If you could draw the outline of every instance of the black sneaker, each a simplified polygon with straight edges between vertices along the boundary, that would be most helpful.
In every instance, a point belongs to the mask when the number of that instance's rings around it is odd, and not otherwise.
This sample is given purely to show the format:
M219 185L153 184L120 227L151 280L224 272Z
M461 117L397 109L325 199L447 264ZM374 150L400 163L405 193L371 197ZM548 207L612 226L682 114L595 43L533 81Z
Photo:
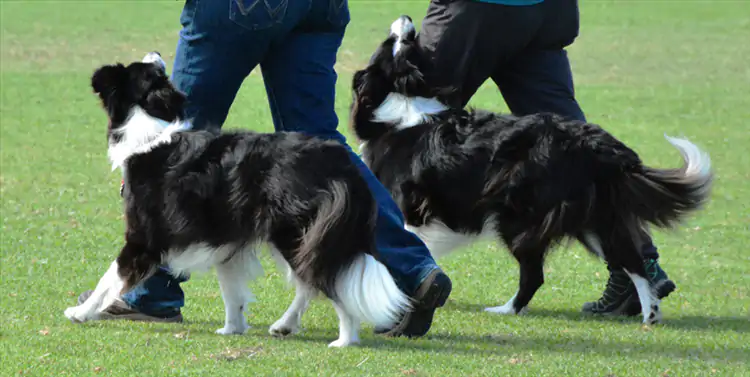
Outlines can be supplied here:
M375 329L376 334L395 337L399 336L412 337L420 337L426 334L430 329L433 319L435 310L444 305L452 290L452 283L448 276L439 269L435 269L423 281L416 291L413 297L415 303L413 311L406 313L395 327L390 329Z
M148 322L155 322L178 323L183 322L183 317L179 310L174 310L164 314L165 315L149 315L138 311L132 308L124 302L120 300L116 300L113 304L106 308L101 314L100 318L103 320L126 320ZM78 305L83 304L91 295L94 291L90 290L82 293L78 298Z
M588 302L584 304L582 309L583 313L598 314L634 316L641 314L641 306L635 287L630 278L623 270L613 271L610 270L610 277L602 297L598 300L594 302ZM675 283L669 279L666 273L660 266L657 260L653 259L648 259L643 263L652 287L659 299L663 299L676 289Z
M582 308L582 312L592 314L623 315L632 305L633 296L638 303L638 298L634 284L628 274L623 270L610 271L610 275L605 289L601 298L593 302L586 302Z

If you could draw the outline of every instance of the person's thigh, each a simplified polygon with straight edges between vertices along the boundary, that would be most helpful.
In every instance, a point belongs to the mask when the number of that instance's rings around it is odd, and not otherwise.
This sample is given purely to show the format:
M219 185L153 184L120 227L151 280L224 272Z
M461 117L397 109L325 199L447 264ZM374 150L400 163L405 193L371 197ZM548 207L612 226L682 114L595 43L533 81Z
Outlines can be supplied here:
M339 121L335 109L335 90L338 76L334 68L338 50L341 45L349 18L348 9L344 0L312 0L313 7L298 26L272 45L267 55L261 63L261 68L276 131L297 131L316 136L345 142L345 138L337 129ZM343 8L334 6L343 3ZM323 1L330 6L322 6Z
M430 85L435 87L455 89L455 94L451 99L449 105L456 107L464 107L482 84L492 75L498 65L511 58L533 38L542 21L541 9L538 5L530 6L510 6L465 0L432 0L429 6L418 36L418 44L426 58L422 68Z
M500 90L511 112L516 115L526 115L541 112L552 112L570 118L585 121L585 117L575 97L574 84L570 64L565 50L529 50L519 55L510 63L505 65L495 73L492 77Z
M517 115L525 115L540 112L553 112L571 118L585 121L584 114L575 98L574 83L569 60L565 48L574 42L579 32L579 13L577 0L545 0L539 7L544 21L528 45L509 61L497 67L491 78L498 86L512 112Z
M231 1L227 0L207 1L187 0L180 19L183 26L179 36L172 77L176 87L187 95L186 117L192 120L194 128L199 129L222 126L239 89L247 76L259 63L267 53L272 40L287 27L286 23L294 21L293 8L290 11L287 0L245 0Z

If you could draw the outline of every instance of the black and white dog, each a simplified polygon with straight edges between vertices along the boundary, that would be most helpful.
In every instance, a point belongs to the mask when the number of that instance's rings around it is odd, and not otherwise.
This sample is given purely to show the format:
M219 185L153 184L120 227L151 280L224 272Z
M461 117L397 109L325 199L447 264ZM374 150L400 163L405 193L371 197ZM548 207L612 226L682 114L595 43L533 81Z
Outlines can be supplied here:
M140 62L103 66L93 74L91 83L109 117L108 137L110 158L114 168L121 167L124 177L124 205L126 217L125 245L88 300L80 306L68 308L64 315L76 323L96 319L101 311L153 273L159 265L166 264L177 274L216 268L226 312L225 326L216 332L220 334L242 333L248 328L243 311L252 297L247 282L262 272L256 253L259 243L269 243L274 257L288 272L288 277L296 284L296 297L287 312L269 330L275 336L298 332L301 314L316 292L322 292L332 301L340 320L340 337L329 346L341 347L356 343L361 319L379 326L392 326L410 306L410 298L399 289L386 267L379 261L374 245L374 230L377 207L366 183L340 143L321 140L296 133L261 134L250 132L227 132L218 136L206 131L185 131L187 122L182 116L185 97L169 81L163 61L157 53L150 53Z
M368 66L354 75L351 127L362 143L363 159L392 194L405 215L409 228L425 242L435 257L440 257L483 236L491 237L504 243L520 264L520 285L516 295L504 305L485 309L492 313L517 314L523 311L543 282L543 265L545 257L552 247L564 240L578 240L592 253L603 258L614 268L623 268L632 279L639 294L644 323L655 323L661 318L659 302L645 273L639 248L649 223L659 227L674 227L691 212L699 209L709 198L713 175L708 156L687 140L666 137L682 154L684 167L676 169L656 169L644 165L636 153L597 125L569 120L550 114L539 114L520 117L473 110L452 109L445 105L444 90L428 87L420 71L422 57L415 40L415 29L409 17L403 16L392 24L390 36L379 46Z

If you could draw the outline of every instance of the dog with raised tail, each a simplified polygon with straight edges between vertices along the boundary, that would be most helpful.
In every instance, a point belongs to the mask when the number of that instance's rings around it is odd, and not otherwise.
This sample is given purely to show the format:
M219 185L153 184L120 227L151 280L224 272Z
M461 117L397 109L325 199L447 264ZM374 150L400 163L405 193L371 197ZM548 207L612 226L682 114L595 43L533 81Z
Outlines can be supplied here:
M103 310L149 276L161 265L167 265L176 275L215 268L225 306L225 326L216 332L222 334L244 333L248 327L244 313L252 295L247 286L248 281L263 272L256 253L260 243L269 243L274 259L286 269L297 290L294 301L285 315L270 328L273 335L287 335L299 331L300 314L311 298L320 291L332 301L340 320L339 338L329 346L340 347L358 343L360 322L365 321L380 327L392 327L411 306L410 298L400 290L375 250L374 233L377 206L365 181L341 144L295 133L226 132L219 135L205 131L190 130L189 121L183 117L185 96L172 85L165 71L165 65L158 53L150 53L140 62L102 66L93 73L91 84L109 118L108 130L109 156L114 168L122 168L124 180L123 196L126 221L125 245L88 300L65 311L66 317L77 323L99 318Z
M373 55L367 67L355 73L352 83L351 129L360 140L363 159L392 195L404 213L408 227L424 241L435 257L441 257L482 237L490 237L503 243L520 264L520 283L516 294L504 305L487 308L488 313L521 314L544 281L543 266L545 258L553 246L565 240L578 240L593 254L605 259L612 268L625 270L634 282L640 301L644 323L658 322L661 317L660 304L644 268L638 245L649 224L662 228L674 228L690 214L702 208L709 199L714 175L708 155L688 140L668 137L667 141L682 154L683 166L672 170L646 166L634 151L597 125L568 119L549 113L521 116L503 115L486 111L455 109L445 105L451 88L433 88L425 81L421 68L428 63L417 44L414 25L407 15L393 22L388 36Z

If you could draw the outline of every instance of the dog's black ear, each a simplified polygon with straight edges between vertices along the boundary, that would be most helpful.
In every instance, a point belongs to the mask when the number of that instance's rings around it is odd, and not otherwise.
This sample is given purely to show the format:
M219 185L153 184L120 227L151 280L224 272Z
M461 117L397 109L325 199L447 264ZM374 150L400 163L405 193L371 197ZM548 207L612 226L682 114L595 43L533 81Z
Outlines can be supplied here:
M127 82L127 78L128 74L125 66L121 64L114 65L110 65L104 66L96 70L92 76L91 81L91 85L94 92L100 95L103 95L110 92Z

